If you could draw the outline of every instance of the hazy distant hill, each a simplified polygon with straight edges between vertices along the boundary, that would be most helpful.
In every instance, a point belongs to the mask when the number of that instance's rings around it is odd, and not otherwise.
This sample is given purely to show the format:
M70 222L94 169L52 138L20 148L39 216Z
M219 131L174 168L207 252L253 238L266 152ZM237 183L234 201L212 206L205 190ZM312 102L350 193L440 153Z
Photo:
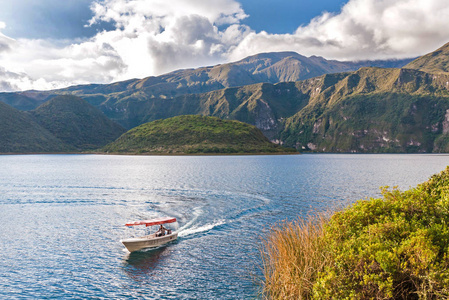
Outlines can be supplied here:
M141 125L127 132L114 142L106 146L103 150L107 152L120 153L159 154L184 154L207 153L271 153L292 152L293 149L286 149L272 143L264 136L260 130L253 126L237 121L227 121L212 117L186 115L155 121Z
M64 144L47 130L38 124L31 116L24 112L19 111L1 102L0 103L0 153L28 153L32 152L36 153L55 152L60 152L67 151L72 149Z
M404 68L416 69L419 70L430 73L449 73L449 42L443 46L435 51L423 56L418 58L405 66Z
M114 95L114 99L120 99L131 95L137 91L142 92L148 97L156 97L171 98L179 95L201 93L228 87L233 87L265 82L274 83L289 81L297 81L331 73L354 71L362 67L370 66L389 67L402 67L412 59L401 60L379 61L342 62L314 56L308 58L294 52L280 52L276 53L264 53L251 56L236 62L201 68L180 70L156 77L152 76L143 79L131 80L104 85L86 85L70 87L59 91L85 95L124 93L119 95Z
M41 125L66 144L72 146L78 150L84 150L95 149L103 146L119 137L121 134L125 132L124 128L109 119L100 111L79 97L71 96L58 96L43 104L36 109L30 112Z
M342 62L325 59L321 57L306 57L293 52L282 52L278 53L263 53L249 57L237 62L195 69L180 70L156 77L150 77L138 80L131 80L105 85L99 85L77 86L57 91L57 93L68 93L80 96L99 108L109 117L119 122L128 129L142 123L136 122L128 112L128 118L123 118L119 112L125 112L128 103L147 101L154 99L173 99L178 96L204 93L230 87L235 87L267 82L276 83L287 81L296 81L314 77L329 73L353 71L365 66L402 66L412 60L386 61Z
M237 62L201 68L180 70L159 76L140 79L135 79L109 84L97 84L74 86L61 90L45 92L33 91L14 93L0 93L0 100L14 107L24 110L31 110L58 94L70 94L82 97L95 106L99 108L109 117L114 119L117 111L117 106L123 107L123 102L148 100L153 98L170 99L182 95L203 93L230 87L234 87L266 82L273 83L288 81L296 81L314 77L329 73L353 71L365 66L394 67L401 67L412 60L404 60L378 61L342 62L314 56L308 58L294 52L280 52L278 53L263 53L249 57ZM122 121L123 126L129 128L137 123L132 120ZM117 120L121 122L120 116Z

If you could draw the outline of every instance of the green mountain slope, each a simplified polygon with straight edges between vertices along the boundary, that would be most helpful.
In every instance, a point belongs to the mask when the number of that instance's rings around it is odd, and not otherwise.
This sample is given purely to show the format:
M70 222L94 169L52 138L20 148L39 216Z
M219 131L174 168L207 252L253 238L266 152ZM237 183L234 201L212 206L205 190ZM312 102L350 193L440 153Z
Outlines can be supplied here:
M424 152L445 151L444 142L435 143L444 134L448 92L446 83L449 79L446 75L435 75L409 69L363 68L355 72L331 74L298 82L272 84L264 83L235 88L229 88L202 94L191 94L168 99L153 98L148 100L131 97L119 103L111 117L120 118L122 123L132 119L138 122L128 126L183 114L211 115L225 119L235 119L257 126L269 138L301 149L317 151L359 152L384 151L420 151Z
M116 139L125 131L120 125L110 120L100 111L82 99L74 96L58 96L43 104L36 109L30 112L41 125L62 141L80 151L99 148Z
M119 139L103 148L104 151L116 153L165 154L219 153L262 153L291 152L292 149L286 149L272 143L255 127L238 121L227 121L212 117L186 115L155 121L141 125L133 129L122 135Z
M109 118L116 113L117 106L123 106L122 102L149 100L154 98L167 99L172 99L178 96L190 94L199 94L230 87L234 87L266 82L273 83L302 80L330 73L353 71L365 66L394 67L401 67L412 60L371 61L349 62L343 62L332 60L327 60L321 57L306 57L294 52L280 52L278 53L261 53L236 62L201 68L180 70L159 76L154 76L141 79L135 79L109 84L97 84L74 86L59 90L46 92L36 91L13 93L0 93L0 100L16 108L26 110L33 109L58 94L68 94L82 97L91 104L101 109ZM137 124L136 120L131 118L123 121L122 125L130 129L129 124ZM123 120L120 116L117 120Z
M291 52L259 54L234 63L189 70L181 70L160 76L105 85L76 86L53 92L26 92L19 95L41 102L54 97L57 93L78 95L103 112L109 118L119 123L126 128L132 128L151 121L182 115L193 115L213 116L225 119L242 121L256 126L270 139L284 145L308 151L333 152L449 152L449 121L448 90L449 74L444 73L444 59L435 59L446 54L446 46L417 60L403 69L368 67L361 68L356 71L334 73L364 64L328 61L318 57L307 58ZM440 72L430 73L411 68L410 66L427 70L423 61L430 62L426 57L435 58L429 70L435 70L437 65ZM271 83L283 80L295 80L309 76L314 76L321 73L332 73L298 81ZM94 148L94 143L77 141L76 147ZM15 98L8 93L10 103L19 98L23 106L29 105L22 96ZM64 137L66 130L61 130L56 136L66 141ZM52 112L45 119L56 115ZM77 124L90 123L84 120ZM6 101L4 93L0 98Z
M34 153L57 152L62 152L71 150L71 148L63 144L62 141L53 136L50 132L38 124L31 116L24 112L19 111L5 104L0 102L0 153Z
M404 68L415 69L430 73L449 73L449 42L443 46L435 51L421 57L420 57L406 65Z
M435 75L409 69L391 69L363 68L356 72L344 74L327 75L314 79L314 83L307 81L299 83L302 88L307 87L308 104L293 116L286 120L280 138L286 145L294 145L300 149L325 152L448 152L447 136L449 129L449 91L446 83L449 81L449 75Z
M179 96L171 99L155 98L148 99L143 95L135 95L113 105L114 109L109 112L109 117L124 125L128 128L132 128L141 124L152 121L180 115L194 114L219 117L225 119L234 119L254 125L265 132L270 138L274 138L278 132L278 118L284 118L290 116L306 104L302 92L297 90L294 83L281 83L276 85L268 84L258 84L235 88L229 88L201 94L192 94Z
M329 74L302 81L273 84L265 83L223 89L200 94L189 94L170 98L148 97L143 93L137 93L120 100L114 99L101 104L110 108L109 117L116 120L130 128L150 121L188 114L218 117L224 119L234 119L257 126L270 140L275 140L284 145L308 151L331 152L449 152L449 120L448 89L449 75L441 74L431 74L411 69L363 68L355 72Z

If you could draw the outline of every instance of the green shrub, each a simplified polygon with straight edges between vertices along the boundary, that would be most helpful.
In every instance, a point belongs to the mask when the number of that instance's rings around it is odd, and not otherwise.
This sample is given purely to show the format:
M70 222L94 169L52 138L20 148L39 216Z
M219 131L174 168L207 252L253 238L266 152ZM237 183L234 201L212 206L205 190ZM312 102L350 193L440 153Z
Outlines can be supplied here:
M325 225L322 232L317 232L315 239L321 241L322 257L326 257L326 262L312 279L310 290L301 296L286 296L282 298L328 299L448 299L449 292L449 167L446 170L413 189L403 192L396 189L382 188L382 198L359 201L349 208L334 214ZM307 256L307 253L299 251L296 256ZM273 243L267 242L266 249L273 247ZM275 230L273 235L284 234ZM301 284L301 280L295 280L297 285ZM265 287L270 285L266 278ZM289 243L292 238L287 238Z

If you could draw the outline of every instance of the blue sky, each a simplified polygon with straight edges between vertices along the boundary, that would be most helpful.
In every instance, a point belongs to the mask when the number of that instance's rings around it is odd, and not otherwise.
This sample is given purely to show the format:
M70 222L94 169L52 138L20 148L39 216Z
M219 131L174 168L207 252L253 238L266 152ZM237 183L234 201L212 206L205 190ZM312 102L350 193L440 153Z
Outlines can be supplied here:
M3 33L11 37L16 38L69 39L92 37L100 30L111 29L111 25L105 22L94 26L85 26L93 16L90 6L94 0L0 0L0 20L8 24ZM263 31L280 34L293 32L301 25L309 23L311 19L319 15L324 11L337 13L346 1L338 0L279 0L275 1L259 0L244 0L240 2L247 16L242 22L258 32Z
M270 33L275 33L279 34L286 33L292 33L301 25L309 23L312 18L320 15L324 11L336 13L340 11L342 5L348 1L334 0L283 0L271 1L245 0L241 2L244 10L249 16L244 22L256 31L260 31L264 30Z
M2 33L14 38L71 39L83 37L92 37L96 32L101 26L89 27L85 26L94 15L90 8L92 0L16 0L12 1L6 0L0 0L0 20L8 24Z
M449 42L449 7L446 0L281 0L274 1L258 0L13 0L0 0L0 91L59 88L75 84L104 83L161 74L183 68L191 68L235 61L262 52L294 51L306 56L316 55L338 60L393 59L414 57L428 53Z

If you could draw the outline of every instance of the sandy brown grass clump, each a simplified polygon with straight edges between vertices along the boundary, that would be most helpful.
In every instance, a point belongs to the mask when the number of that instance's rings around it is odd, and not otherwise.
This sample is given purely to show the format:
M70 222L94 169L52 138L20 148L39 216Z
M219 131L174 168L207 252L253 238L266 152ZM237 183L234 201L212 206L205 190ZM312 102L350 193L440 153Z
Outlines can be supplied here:
M325 248L326 245L323 239L323 228L329 218L323 214L319 214L310 217L306 220L302 219L292 222L286 222L273 226L269 235L264 241L264 246L262 252L264 280L264 286L263 293L264 297L271 299L310 299L312 296L312 289L319 273L329 261L329 255Z

